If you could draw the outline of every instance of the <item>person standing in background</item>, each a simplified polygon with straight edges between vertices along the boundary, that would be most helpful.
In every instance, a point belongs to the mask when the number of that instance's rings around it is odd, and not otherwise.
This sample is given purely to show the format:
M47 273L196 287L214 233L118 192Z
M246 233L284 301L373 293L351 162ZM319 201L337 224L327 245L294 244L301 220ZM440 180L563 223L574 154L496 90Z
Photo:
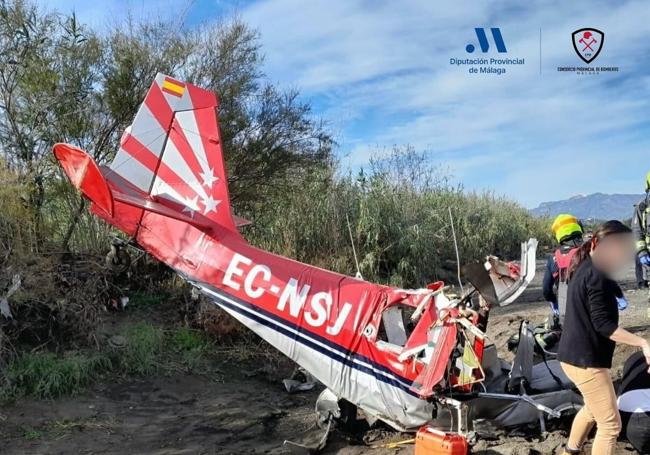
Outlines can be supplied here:
M569 278L566 313L558 353L558 359L564 372L582 394L585 406L575 415L564 454L578 454L595 424L597 428L592 450L593 455L615 455L617 437L621 430L621 419L617 404L617 399L610 373L615 346L619 343L641 348L645 359L650 361L650 342L632 333L619 326L619 308L618 299L621 293L620 287L611 277L628 265L634 251L634 245L631 229L619 221L608 221L596 230L592 239L582 245L574 255L569 271Z
M639 289L647 288L650 275L650 171L646 177L645 197L635 206L635 210L632 219L632 228L636 242L636 271L637 285Z
M568 270L574 254L583 243L583 227L576 217L570 214L560 214L554 220L551 229L558 243L558 247L552 256L548 258L542 284L544 298L551 306L551 315L547 323L547 329L559 329L561 320L565 313L568 278Z

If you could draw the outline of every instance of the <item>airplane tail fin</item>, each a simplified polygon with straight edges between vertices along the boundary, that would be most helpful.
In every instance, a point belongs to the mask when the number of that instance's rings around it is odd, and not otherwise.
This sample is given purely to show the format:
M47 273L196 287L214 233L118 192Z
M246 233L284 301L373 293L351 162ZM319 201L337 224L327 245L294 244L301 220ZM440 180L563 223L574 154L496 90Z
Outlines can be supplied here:
M131 125L123 135L120 148L110 168L112 172L154 198L177 204L179 209L192 217L197 213L223 226L235 228L230 207L225 169L218 127L217 110L218 102L215 93L176 80L158 73Z
M55 153L73 183L90 199L105 210L113 208L113 199L135 206L183 219L196 225L216 224L231 231L237 231L237 226L247 224L246 220L234 217L231 211L217 116L218 101L214 93L158 73L131 125L123 134L118 152L109 168L100 168L83 152L65 144L56 144ZM101 196L97 201L97 190L91 190L103 176ZM85 176L93 180L84 182ZM84 169L92 169L88 174Z

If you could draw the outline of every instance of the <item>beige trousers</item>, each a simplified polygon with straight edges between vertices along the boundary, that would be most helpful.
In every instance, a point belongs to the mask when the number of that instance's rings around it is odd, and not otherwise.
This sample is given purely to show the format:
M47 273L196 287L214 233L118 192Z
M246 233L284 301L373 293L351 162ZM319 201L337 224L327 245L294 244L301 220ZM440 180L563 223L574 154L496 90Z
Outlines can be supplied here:
M615 454L615 447L618 436L621 430L621 420L617 405L616 395L610 375L609 370L604 368L583 368L561 363L562 368L566 374L581 392L585 405L576 415L572 425L567 447L573 449L581 449L595 423L597 429L592 449L592 455L608 455Z

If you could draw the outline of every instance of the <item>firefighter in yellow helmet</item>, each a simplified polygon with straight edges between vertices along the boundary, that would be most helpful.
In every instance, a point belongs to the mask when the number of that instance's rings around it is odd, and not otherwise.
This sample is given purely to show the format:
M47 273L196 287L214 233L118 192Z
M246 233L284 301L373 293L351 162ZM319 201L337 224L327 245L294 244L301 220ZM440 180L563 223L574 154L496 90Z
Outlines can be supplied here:
M632 229L635 237L637 254L636 259L636 272L637 284L639 288L647 288L650 277L650 172L646 175L645 196L635 207L635 211L632 220Z
M583 228L581 222L574 216L570 214L560 214L554 219L551 229L559 245L553 255L548 259L542 286L545 299L551 304L552 309L551 328L558 329L563 316L566 305L566 294L568 279L568 269L574 254L583 242Z

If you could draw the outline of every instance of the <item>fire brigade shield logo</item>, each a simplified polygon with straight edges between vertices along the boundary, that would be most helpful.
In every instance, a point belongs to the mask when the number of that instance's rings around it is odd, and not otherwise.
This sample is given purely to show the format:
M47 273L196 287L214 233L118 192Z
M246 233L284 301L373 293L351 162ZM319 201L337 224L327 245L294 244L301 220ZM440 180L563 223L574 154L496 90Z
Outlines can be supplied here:
M572 32L573 46L579 57L587 64L591 63L599 54L602 49L604 41L604 33L594 28L584 28Z

